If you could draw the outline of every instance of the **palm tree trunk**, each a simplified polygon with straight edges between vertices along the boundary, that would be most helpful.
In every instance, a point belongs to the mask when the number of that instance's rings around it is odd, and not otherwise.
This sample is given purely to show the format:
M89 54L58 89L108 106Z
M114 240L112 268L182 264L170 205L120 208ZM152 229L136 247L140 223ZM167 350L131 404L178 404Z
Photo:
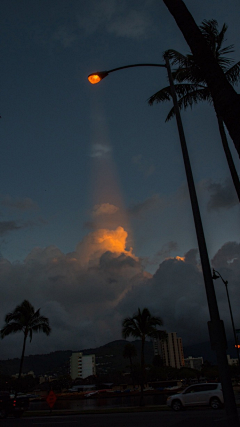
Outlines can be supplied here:
M195 21L182 0L163 0L163 1L174 18L193 54L196 62L200 68L212 96L215 109L223 120L235 145L235 146L240 158L240 95L236 93L236 92L226 78L223 71L214 57Z
M130 368L132 380L132 385L134 389L135 387L135 383L133 369L133 364L131 354L129 357L130 364Z
M219 116L217 116L219 129L222 141L222 143L227 160L230 171L235 188L238 196L239 201L240 203L240 182L238 174L236 169L228 143L223 121Z
M15 395L15 399L17 396L18 391L19 393L19 388L20 382L22 371L24 356L25 352L26 342L28 334L28 331L24 332L24 339L22 351L20 363L19 372L17 380Z
M140 406L144 406L144 390L145 372L145 367L144 350L145 342L145 338L143 335L142 339L141 354L141 383Z

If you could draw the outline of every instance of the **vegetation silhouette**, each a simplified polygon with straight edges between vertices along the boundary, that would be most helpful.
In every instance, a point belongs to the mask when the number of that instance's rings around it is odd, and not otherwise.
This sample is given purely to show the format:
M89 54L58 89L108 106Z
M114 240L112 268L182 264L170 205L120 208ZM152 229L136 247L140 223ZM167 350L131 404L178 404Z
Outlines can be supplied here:
M176 50L170 49L165 52L163 56L168 56L173 66L177 64L178 68L172 72L174 80L181 84L175 84L175 89L178 96L178 104L180 109L186 109L202 101L207 101L212 104L213 100L206 81L192 54L184 55ZM202 24L199 28L218 63L222 69L228 81L232 84L237 84L240 78L240 61L233 65L233 60L225 56L233 51L233 45L222 47L225 40L225 34L228 27L224 23L220 31L218 29L218 22L215 20L204 20ZM215 109L222 143L234 185L240 202L240 181L229 147L223 121ZM149 105L170 100L171 100L171 89L169 85L150 97L148 101ZM172 107L166 118L166 122L170 120L176 113Z
M240 112L240 97L226 77L222 69L218 63L195 21L194 21L193 17L182 0L162 0L174 18L185 39L189 46L195 59L196 63L199 67L211 93L215 110L224 122L234 143L236 149L240 158L240 122L239 118Z
M122 335L124 339L125 339L131 336L137 338L141 338L141 385L140 406L144 406L144 398L143 394L145 379L145 359L144 350L145 342L147 337L154 338L159 338L165 333L157 328L157 326L162 326L163 322L161 318L153 316L151 314L147 308L143 308L142 312L139 307L138 310L132 317L128 317L123 320L122 325Z
M23 332L24 338L18 377L18 385L20 380L21 376L26 344L27 337L29 336L31 343L32 339L33 332L43 332L48 336L51 331L48 318L40 315L40 309L36 310L36 312L34 308L30 302L25 299L21 304L16 307L13 312L8 313L5 317L5 324L1 330L1 337L2 339L11 334L19 332ZM16 395L18 391L16 388Z

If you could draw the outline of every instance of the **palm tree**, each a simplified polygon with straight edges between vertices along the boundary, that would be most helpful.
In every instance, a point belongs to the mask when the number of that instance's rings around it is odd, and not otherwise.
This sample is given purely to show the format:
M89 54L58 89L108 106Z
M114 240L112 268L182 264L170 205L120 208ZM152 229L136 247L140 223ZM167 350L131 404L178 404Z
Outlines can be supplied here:
M172 73L175 80L181 84L175 84L175 89L178 96L178 104L180 109L185 109L190 106L191 107L201 101L208 101L211 105L213 102L212 97L209 89L200 69L196 63L193 55L184 55L177 51L173 50L169 50L163 53L171 59L173 65L178 65L178 68ZM233 52L233 45L223 47L224 39L227 28L226 24L223 24L221 31L218 31L218 24L216 20L205 20L199 28L218 63L221 67L228 81L232 84L236 84L240 78L240 61L232 65L233 60L224 55ZM225 153L232 178L239 200L240 202L240 180L234 164L232 156L229 148L222 118L215 107L223 148ZM170 85L160 90L149 98L149 106L156 102L162 102L171 99L171 92ZM174 108L172 108L167 116L166 121L169 121L175 114Z
M125 358L129 358L131 374L132 378L133 386L134 388L135 385L133 370L133 365L132 358L137 356L137 353L136 348L133 344L129 343L128 343L124 346L123 353L123 357Z
M1 337L2 339L11 334L16 333L22 331L24 335L23 347L21 356L19 372L18 379L18 384L20 379L22 371L23 362L25 351L27 337L29 336L31 343L33 332L43 332L48 336L52 330L49 326L49 322L48 318L40 315L40 308L36 311L29 301L25 300L21 304L16 307L13 312L8 313L5 317L5 324L1 330Z
M143 406L143 394L145 374L145 365L144 350L145 342L147 337L153 338L157 338L161 336L162 331L158 330L156 326L162 326L163 322L161 318L152 316L148 309L146 307L141 311L139 307L137 312L131 317L125 318L122 323L122 335L124 339L129 338L127 337L131 336L135 338L140 338L142 343L141 346L141 389L140 406Z
M240 114L240 97L226 78L222 69L218 63L191 14L182 0L163 0L170 13L171 13L184 37L189 46L197 64L209 88L213 101L214 107L223 120L234 143L240 158L240 122L239 118Z

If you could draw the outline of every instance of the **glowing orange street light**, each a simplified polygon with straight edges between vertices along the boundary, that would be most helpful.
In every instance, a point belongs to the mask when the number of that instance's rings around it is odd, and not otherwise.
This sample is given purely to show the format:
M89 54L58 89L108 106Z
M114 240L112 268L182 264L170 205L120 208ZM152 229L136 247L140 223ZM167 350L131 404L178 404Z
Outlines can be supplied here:
M104 72L99 72L93 73L88 76L88 79L91 84L96 84L98 83L110 73L108 72L102 71Z
M161 67L166 68L166 65L164 64L158 64L144 63L142 64L137 64L129 65L112 69L108 71L99 71L92 73L88 76L88 79L91 84L96 84L98 83L112 72L127 68L138 67L142 66Z

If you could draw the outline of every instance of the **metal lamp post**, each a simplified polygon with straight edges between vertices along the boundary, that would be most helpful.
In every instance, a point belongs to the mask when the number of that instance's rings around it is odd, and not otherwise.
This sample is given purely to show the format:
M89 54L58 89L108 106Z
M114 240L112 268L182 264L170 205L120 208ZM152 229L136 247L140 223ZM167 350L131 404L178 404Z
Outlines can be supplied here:
M230 312L231 320L233 331L235 343L235 347L237 352L238 363L239 369L240 367L240 361L239 352L238 341L237 337L236 332L234 321L232 311L229 294L228 289L228 281L224 280L220 273L217 270L213 269L213 273L212 278L215 280L219 278L221 278L221 279L225 286L227 295L228 303Z
M123 69L142 66L153 66L167 68L168 75L176 118L178 130L181 146L191 203L194 220L198 243L206 291L209 310L211 320L208 323L210 339L212 347L216 352L223 391L224 398L228 421L232 427L239 426L238 416L236 404L231 381L226 353L227 346L224 327L223 323L220 319L216 297L211 271L207 249L202 223L197 197L192 171L184 132L173 79L169 59L165 55L165 64L136 64L124 66L112 69L108 71L98 72L93 73L88 76L88 80L93 84L97 83L111 73Z

